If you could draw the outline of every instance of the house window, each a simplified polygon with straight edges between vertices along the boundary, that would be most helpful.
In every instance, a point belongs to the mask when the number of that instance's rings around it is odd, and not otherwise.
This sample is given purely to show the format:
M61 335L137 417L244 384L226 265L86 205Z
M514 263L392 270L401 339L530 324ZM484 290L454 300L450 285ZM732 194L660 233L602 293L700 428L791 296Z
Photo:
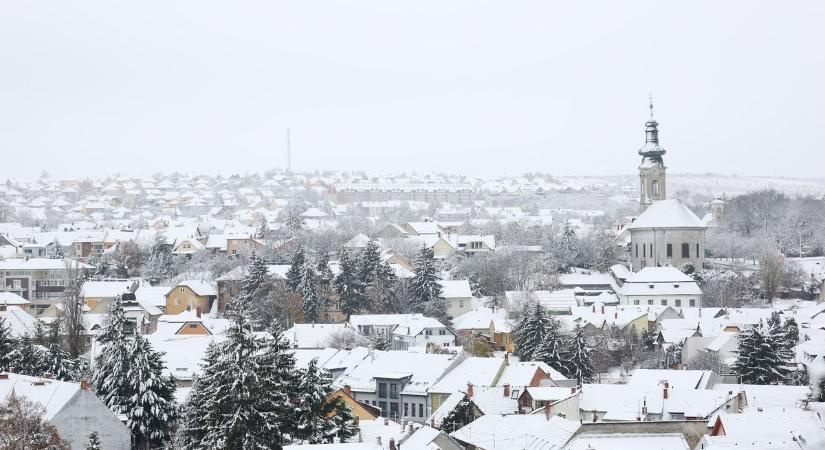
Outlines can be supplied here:
M666 247L666 255L668 258L672 258L673 254L672 244L668 243Z
M659 193L659 184L657 180L655 180L652 182L652 186L653 196L658 197Z
M411 412L411 416L414 417L416 417L416 409L415 404L412 404Z
M682 250L681 254L682 258L689 258L689 244L687 243L683 243L682 246Z
M690 299L689 302L690 307L695 307L696 303L695 299Z
M404 405L404 415L405 417L409 415L409 407L408 409L409 404L405 402Z
M424 417L423 408L423 404L419 404L419 416L423 418Z
M397 399L398 397L398 385L394 383L392 384L390 384L390 398L393 399Z
M643 258L646 258L647 257L646 246L643 245L642 247L643 251Z
M443 335L442 336L446 334L446 330L442 329L439 330L439 335Z
M387 396L387 384L385 383L379 383L379 398L386 398Z
M635 245L635 257L638 258L639 256L639 251L638 253L639 247L638 243L636 244Z
M633 304L635 305L639 305L640 303L641 302L637 299L635 300L633 300Z
M675 306L677 307L681 307L681 299L676 299L675 302Z
M179 290L180 293L184 293L185 292L185 288L181 287Z
M193 329L197 328L197 324L189 324L189 328L192 329Z
M699 248L699 244L697 242L696 247L696 257L699 258L700 256Z
M663 306L667 306L667 301L666 299L662 299L661 301L661 305Z
M381 410L381 416L384 417L388 417L387 404L387 403L382 401L380 402L379 403L379 407Z
M518 399L519 395L519 390L515 389L513 389L512 391L511 389L511 394L510 398L513 399Z
M653 299L649 299L648 301L648 305L653 305L654 302Z
M649 243L649 253L652 258L654 255L652 242L650 245Z

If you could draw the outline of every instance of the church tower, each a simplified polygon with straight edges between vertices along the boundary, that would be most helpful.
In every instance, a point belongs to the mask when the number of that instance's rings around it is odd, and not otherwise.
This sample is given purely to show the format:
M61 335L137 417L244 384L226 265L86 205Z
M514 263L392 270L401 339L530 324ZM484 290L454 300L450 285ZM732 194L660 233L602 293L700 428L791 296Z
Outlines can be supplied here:
M640 175L640 212L642 212L655 201L666 199L666 168L663 161L663 156L667 151L659 145L658 130L658 122L654 119L652 97L651 95L649 104L650 112L649 120L645 124L645 129L646 137L644 146L638 152L642 157L642 161L639 167Z

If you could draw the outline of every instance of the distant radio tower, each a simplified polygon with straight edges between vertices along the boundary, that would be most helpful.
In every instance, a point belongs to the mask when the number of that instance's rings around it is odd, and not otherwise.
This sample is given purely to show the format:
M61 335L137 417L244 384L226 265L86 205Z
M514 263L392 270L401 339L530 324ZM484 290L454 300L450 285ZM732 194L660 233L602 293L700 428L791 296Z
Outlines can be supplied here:
M290 128L287 128L286 137L286 159L287 173L291 173L291 147Z

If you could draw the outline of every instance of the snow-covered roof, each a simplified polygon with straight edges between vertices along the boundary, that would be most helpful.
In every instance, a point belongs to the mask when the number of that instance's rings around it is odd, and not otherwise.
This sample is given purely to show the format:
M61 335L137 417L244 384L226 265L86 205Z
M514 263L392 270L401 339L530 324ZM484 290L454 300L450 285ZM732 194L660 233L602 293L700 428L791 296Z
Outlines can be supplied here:
M469 280L439 280L438 282L442 287L442 297L447 299L452 298L468 298L472 297L472 294L469 282Z
M25 335L34 336L37 328L37 319L33 317L27 312L17 306L8 305L5 311L0 310L0 318L3 318L6 326L9 330L12 336L17 337L21 337Z
M123 294L132 290L135 284L135 281L85 281L83 285L81 293L82 297L95 298L113 298Z
M529 450L550 449L561 449L581 426L580 422L569 420L556 416L547 419L544 414L528 415L508 415L488 414L479 418L460 429L450 434L454 438L468 444L487 449L496 448L508 448Z
M8 373L6 378L0 378L0 401L5 401L12 393L42 406L45 410L44 419L49 420L53 418L73 399L80 389L80 384L49 379L44 379L12 373Z
M375 377L400 373L409 374L409 381L402 392L405 394L424 395L428 389L447 369L453 362L455 355L450 355L406 352L402 351L382 351L372 350L369 355L352 367L346 369L343 374L336 379L334 383L336 387L351 386L352 391L372 392L376 391Z
M30 304L30 302L17 294L10 292L0 292L0 305L18 305L16 306L26 305Z
M288 339L294 348L323 348L328 346L330 337L334 333L348 328L348 324L343 323L323 324L318 324L311 323L307 324L295 324L289 329L284 332L284 336Z
M81 268L86 269L91 268L92 266L72 260L66 259L34 258L29 258L27 259L7 259L0 261L0 270L63 270L67 267L65 261L69 261L72 267L76 265Z
M673 388L694 389L707 389L714 372L707 370L681 370L659 369L636 369L633 373L631 378L628 384L640 387L646 387L655 386L665 381Z
M656 434L594 434L584 433L576 436L565 446L565 450L625 450L629 449L638 450L688 450L689 446L682 433Z
M430 388L429 392L442 393L451 393L459 391L466 391L468 383L481 387L494 385L505 362L504 357L483 358L485 357L469 357L463 361L457 366L451 370Z
M185 280L177 283L175 286L167 288L167 295L173 291L176 288L183 286L189 287L196 295L201 296L217 296L217 291L214 285L200 280Z
M810 386L776 385L727 384L715 384L714 389L734 391L744 391L746 396L748 405L746 411L755 410L759 408L766 410L769 408L794 408L799 407L801 401L810 394Z
M706 227L699 217L697 216L678 199L670 199L653 202L645 211L641 213L629 227L629 230L653 228L696 228L705 229Z

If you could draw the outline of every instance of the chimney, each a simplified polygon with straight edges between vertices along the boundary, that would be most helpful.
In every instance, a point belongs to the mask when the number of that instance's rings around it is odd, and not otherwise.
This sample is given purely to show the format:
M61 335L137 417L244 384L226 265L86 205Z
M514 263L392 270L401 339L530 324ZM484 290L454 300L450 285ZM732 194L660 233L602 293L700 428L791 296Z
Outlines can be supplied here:
M503 387L503 396L509 398L510 396L510 385L508 384L504 384Z
M596 309L595 302L592 306L592 312L595 313L596 311Z
M544 402L544 412L547 420L549 421L552 415L552 407L549 401Z
M617 309L614 313L614 319L618 319L618 311Z
M4 312L7 311L7 306L4 302L3 304L0 304L0 312Z
M473 396L473 384L469 382L467 384L467 388L466 393L467 397L472 398Z
M643 401L642 412L642 416L647 416L647 409L646 402L646 398L644 398Z
M604 315L605 313L605 307L602 303L601 308L601 314Z
M411 434L414 432L414 425L411 421L408 425L408 429L410 435Z
M32 382L33 387L34 386L43 386L45 385L45 381L42 379L38 379Z
M435 423L435 422L434 418L431 418L430 423L430 427L432 428L436 428Z
M83 390L88 390L90 389L90 385L88 380L81 380L80 383L80 389Z
M351 386L347 384L346 383L343 387L343 392L349 396L351 396Z
M9 378L9 374L7 372L3 372L1 373L0 374L0 380L7 380Z
M663 393L663 397L664 399L668 399L668 393L669 383L665 381L664 386Z
M53 378L53 374L49 372L45 372L42 376L42 378L47 379L51 379Z
M389 450L397 450L397 449L394 438L390 438L389 443Z
M570 393L573 394L577 393L576 392L576 387L574 386L573 385L570 389Z
M384 420L384 426L388 426L389 424L389 420L390 419L386 418Z
M505 365L509 365L509 352L505 352L504 357L504 363Z
M597 413L598 412L594 411L592 417L592 422L597 422Z

